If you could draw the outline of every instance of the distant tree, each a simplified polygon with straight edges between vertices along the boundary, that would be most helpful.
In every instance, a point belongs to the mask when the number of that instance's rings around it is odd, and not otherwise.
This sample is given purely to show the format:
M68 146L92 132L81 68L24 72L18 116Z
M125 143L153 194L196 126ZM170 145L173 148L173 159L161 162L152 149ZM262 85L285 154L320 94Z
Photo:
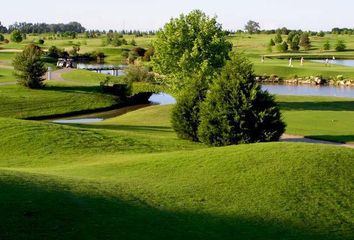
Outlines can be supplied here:
M251 34L258 33L260 29L260 24L257 22L250 20L250 22L249 20L245 26L245 30L249 33Z
M317 36L321 37L325 37L325 32L321 31L318 33L317 32Z
M283 43L276 45L276 47L277 51L282 52L287 52L289 48L288 44L284 41Z
M329 40L328 40L324 43L323 48L325 50L330 50L331 48L331 46Z
M165 25L163 29L157 33L156 38L153 45L155 50L152 60L154 71L165 76L166 80L172 91L179 91L183 88L191 73L201 73L212 81L214 75L218 73L224 65L232 48L232 44L227 39L226 35L221 26L216 20L216 18L211 18L201 11L197 10L187 15L182 15L178 18L173 19Z
M0 42L3 42L5 39L4 35L0 34Z
M282 36L280 32L278 32L275 37L274 39L275 43L279 44L283 42Z
M136 46L136 42L134 38L133 38L130 43L130 45L135 46Z
M143 57L145 55L146 51L144 48L138 47L136 47L131 50L132 51L136 52L136 53L139 57Z
M300 38L298 34L296 34L292 39L290 43L290 46L291 50L296 51L298 51L300 48L299 43L300 45Z
M344 41L342 40L338 40L335 46L335 50L339 52L344 51L345 51L347 47Z
M292 42L294 37L298 34L297 33L293 31L291 31L288 35L287 39L287 43L291 45Z
M223 69L220 76L212 85L208 92L205 100L201 106L200 117L200 124L198 130L198 136L199 140L209 145L215 146L219 146L248 143L277 141L285 131L285 125L282 120L280 110L274 98L267 92L262 90L255 80L252 63L240 54L233 56Z
M10 38L12 42L14 42L19 43L23 41L23 38L21 32L19 30L16 30L12 31Z
M1 21L0 24L0 33L7 33L8 31L6 27L2 25Z
M305 51L306 49L306 51L310 49L311 47L311 42L309 37L309 33L302 33L300 40L300 46L304 48Z
M24 50L21 53L17 54L13 61L14 71L15 75L18 79L19 84L29 88L39 88L43 87L44 76L46 72L46 68L42 62L41 57L43 53L40 47L33 44L29 44L31 45L26 46Z
M275 46L276 45L273 39L270 39L269 45L271 46Z

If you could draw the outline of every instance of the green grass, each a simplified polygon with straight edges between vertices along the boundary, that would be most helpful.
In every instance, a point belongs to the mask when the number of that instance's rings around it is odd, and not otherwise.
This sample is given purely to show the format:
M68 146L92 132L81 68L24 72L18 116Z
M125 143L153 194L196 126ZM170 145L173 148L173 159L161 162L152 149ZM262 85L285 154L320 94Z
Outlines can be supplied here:
M113 96L105 95L98 93L97 87L89 87L91 86L83 87L61 86L48 86L43 90L32 90L16 85L11 86L0 86L0 117L25 118L56 115L59 114L64 114L72 112L77 112L109 107L117 103L117 99Z
M9 239L203 239L352 239L354 235L353 227L354 189L354 172L352 166L353 150L344 148L292 143L271 143L212 148L178 139L172 131L169 118L171 106L151 106L98 124L65 126L47 123L0 118L0 153L0 238Z
M285 96L278 96L278 100L281 105L285 121L287 124L287 132L293 134L306 136L312 138L349 143L354 143L354 98L322 97Z
M2 68L0 65L0 83L10 82L14 82L16 81L16 77L13 74L13 70L8 68Z

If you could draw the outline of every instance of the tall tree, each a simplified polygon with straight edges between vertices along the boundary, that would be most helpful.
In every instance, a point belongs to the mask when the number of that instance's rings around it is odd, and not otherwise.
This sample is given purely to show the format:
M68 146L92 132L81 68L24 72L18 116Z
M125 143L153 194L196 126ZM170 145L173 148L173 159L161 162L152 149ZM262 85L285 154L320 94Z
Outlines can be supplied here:
M155 52L152 60L154 71L165 76L172 90L178 91L184 87L185 83L191 74L201 74L205 77L207 81L211 80L215 74L217 74L224 65L232 46L227 40L225 32L215 18L211 18L199 10L195 10L187 15L182 15L178 18L171 19L157 35L154 45Z
M24 50L20 53L16 55L15 59L13 61L14 71L15 75L18 79L19 84L29 88L39 88L43 87L44 76L46 72L46 69L43 62L42 63L41 57L43 53L40 47L33 44L29 44L31 45L26 46Z
M309 50L311 47L311 43L309 35L309 33L302 33L300 40L300 46L304 48L305 50Z
M260 28L260 24L257 22L250 20L249 20L245 26L245 29L248 33L253 34L259 32Z

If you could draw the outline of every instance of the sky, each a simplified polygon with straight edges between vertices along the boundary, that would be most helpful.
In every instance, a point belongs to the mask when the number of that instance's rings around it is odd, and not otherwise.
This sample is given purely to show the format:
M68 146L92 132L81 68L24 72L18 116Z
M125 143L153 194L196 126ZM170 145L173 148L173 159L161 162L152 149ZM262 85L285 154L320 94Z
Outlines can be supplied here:
M119 30L125 29L148 30L158 30L172 17L177 17L182 13L187 13L195 9L199 9L212 16L216 16L225 29L232 30L243 29L246 22L252 20L259 22L262 29L272 29L285 26L291 29L314 30L329 30L335 27L345 27L354 28L354 0L348 0L234 0L55 0L22 0L10 1L6 0L1 4L0 13L0 20L5 27L15 22L29 22L66 23L72 21L78 21L88 29L106 30L110 29Z

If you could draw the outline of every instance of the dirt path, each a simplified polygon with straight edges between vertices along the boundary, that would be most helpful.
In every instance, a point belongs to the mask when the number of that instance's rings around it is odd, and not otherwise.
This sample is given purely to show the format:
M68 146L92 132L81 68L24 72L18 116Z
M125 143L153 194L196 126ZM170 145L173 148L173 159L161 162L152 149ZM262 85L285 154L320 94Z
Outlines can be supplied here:
M64 69L60 69L52 72L51 75L51 79L52 81L56 81L71 82L66 80L62 77L62 74L73 71L75 69L67 68L62 68Z
M338 146L342 147L353 148L354 150L354 144L346 144L335 142L329 141L319 140L307 138L303 137L305 136L301 136L285 134L281 137L281 140L279 141L286 142L300 142L305 143L320 144Z

